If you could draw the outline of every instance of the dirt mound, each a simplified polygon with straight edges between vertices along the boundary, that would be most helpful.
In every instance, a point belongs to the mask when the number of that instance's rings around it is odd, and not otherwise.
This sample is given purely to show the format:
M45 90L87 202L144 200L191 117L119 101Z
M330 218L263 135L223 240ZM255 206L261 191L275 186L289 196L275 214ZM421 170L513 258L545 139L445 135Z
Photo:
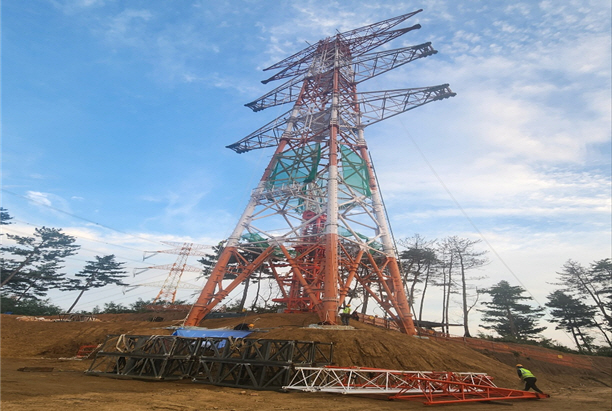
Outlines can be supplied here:
M334 364L343 367L356 366L417 371L445 371L486 373L493 377L497 386L517 388L519 380L514 367L519 362L528 367L539 379L544 388L596 383L611 387L611 358L599 358L600 371L591 371L535 360L508 353L498 353L475 350L463 344L409 336L398 332L384 329L352 320L350 324L354 330L341 330L329 329L324 326L309 327L319 321L315 314L247 314L239 319L204 320L200 325L209 328L231 328L241 322L254 324L256 331L250 337L273 339L330 342L334 343Z
M511 354L479 352L459 343L443 342L408 336L394 331L386 330L351 320L352 329L343 330L317 325L318 320L315 314L260 314L246 313L239 317L203 320L201 327L231 329L239 323L253 323L255 330L250 337L259 338L323 342L334 343L333 364L344 367L356 366L417 371L436 371L481 372L493 376L498 386L507 387L518 387L518 379L513 366L520 361L536 374L544 388L580 384L589 381L611 387L611 360L605 358L601 364L610 366L609 372L589 371L518 357ZM58 358L75 356L80 346L102 343L108 334L170 335L186 316L182 312L98 315L100 322L58 322L24 321L13 315L1 315L1 357L6 358L22 358L35 357Z
M173 326L180 325L186 313L100 314L99 321L65 322L22 321L13 315L1 315L1 401L3 410L137 411L158 410L179 410L192 411L231 410L354 411L371 410L375 411L424 410L424 405L416 402L388 402L385 397L355 397L324 393L315 394L298 392L252 391L192 383L188 380L152 382L136 380L114 380L104 377L83 376L91 361L72 359L81 345L100 344L108 334L166 335L173 333ZM446 406L444 410L477 411L538 410L563 411L594 410L611 411L611 372L592 372L525 359L521 360L512 354L483 354L462 344L422 339L351 321L352 329L309 328L319 320L312 314L245 314L239 317L204 320L200 325L209 328L231 328L240 323L253 323L256 329L251 337L327 342L334 342L334 363L340 366L358 366L413 370L432 370L484 372L494 377L494 382L501 387L522 388L512 366L520 361L539 377L538 386L553 396L548 399L488 404L476 403ZM611 359L602 359L602 365L611 367Z
M1 325L1 343L0 354L2 358L17 358L40 357L56 358L63 357L74 357L81 346L102 343L108 334L136 334L151 335L155 334L164 335L171 334L172 330L165 329L158 323L139 321L111 321L89 322L55 322L27 321L17 320L18 316L7 315L3 314L0 319Z

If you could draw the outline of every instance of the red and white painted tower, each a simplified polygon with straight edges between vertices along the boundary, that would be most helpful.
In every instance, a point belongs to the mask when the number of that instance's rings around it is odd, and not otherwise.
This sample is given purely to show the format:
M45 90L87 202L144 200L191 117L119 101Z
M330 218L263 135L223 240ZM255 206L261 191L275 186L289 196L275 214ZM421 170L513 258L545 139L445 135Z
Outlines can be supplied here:
M286 312L316 312L323 322L336 324L339 309L352 285L361 287L406 334L413 334L415 330L382 200L363 132L367 126L433 101L455 96L447 84L429 87L358 93L357 87L361 82L410 62L436 53L430 43L396 49L370 53L373 49L420 27L393 28L421 11L410 13L326 38L266 69L280 71L262 83L289 78L284 84L245 106L255 111L293 102L291 110L229 147L239 153L267 147L277 148L238 223L222 251L201 294L184 323L188 326L195 326L236 287L262 268L273 274L279 288L278 302L283 304Z

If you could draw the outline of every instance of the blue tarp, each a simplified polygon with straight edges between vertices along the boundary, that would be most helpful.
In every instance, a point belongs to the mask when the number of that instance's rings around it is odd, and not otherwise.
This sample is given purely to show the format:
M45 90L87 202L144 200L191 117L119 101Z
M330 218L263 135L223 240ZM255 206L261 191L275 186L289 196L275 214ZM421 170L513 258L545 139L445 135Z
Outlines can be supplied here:
M245 337L251 333L251 331L241 330L226 330L204 329L178 329L172 334L174 335L184 337L202 337L223 338L230 337L241 338Z

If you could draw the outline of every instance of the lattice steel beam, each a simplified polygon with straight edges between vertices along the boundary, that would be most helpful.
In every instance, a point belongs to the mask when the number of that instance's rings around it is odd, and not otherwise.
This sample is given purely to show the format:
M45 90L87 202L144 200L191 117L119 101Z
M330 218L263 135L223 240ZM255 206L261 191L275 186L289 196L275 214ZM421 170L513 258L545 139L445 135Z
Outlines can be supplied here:
M426 405L445 404L467 402L526 399L541 399L550 397L550 395L519 390L500 388L494 385L491 377L484 373L467 373L424 371L409 371L378 369L358 367L346 368L326 366L328 367L297 367L296 372L285 390L296 390L312 392L324 392L348 394L392 394L388 399L397 400L416 400L421 401Z
M362 36L375 35L386 31L391 28L412 17L423 10L419 8L419 10L388 19L366 26L365 26L338 34L345 39L351 40L356 37ZM275 64L265 69L265 71L275 69L292 67L305 61L308 57L312 56L318 45L314 44ZM271 80L263 81L264 84Z
M267 388L274 388L278 389L287 384L294 371L295 366L332 364L333 344L308 341L255 339L227 337L222 338L214 337L151 336L129 335L109 335L106 339L86 372L89 375L152 380L169 380L191 378L196 382L258 389Z
M427 57L437 53L429 42L420 45L363 55L359 58L350 61L341 67L353 66L354 75L354 84L358 84L386 72L418 59ZM306 80L305 76L297 76L257 99L244 105L256 112L267 108L292 102L297 99L303 86L303 82Z

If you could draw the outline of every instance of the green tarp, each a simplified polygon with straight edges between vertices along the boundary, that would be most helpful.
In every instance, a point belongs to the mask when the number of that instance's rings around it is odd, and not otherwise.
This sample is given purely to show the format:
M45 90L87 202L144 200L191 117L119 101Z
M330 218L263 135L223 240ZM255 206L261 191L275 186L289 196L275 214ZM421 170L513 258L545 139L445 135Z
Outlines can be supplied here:
M369 185L368 172L366 162L356 153L352 149L345 145L341 145L341 159L343 179L347 185L362 194L369 197L371 196L371 191Z
M274 187L296 183L306 183L313 182L316 177L318 167L321 157L321 151L320 144L312 144L289 150L276 155L277 160L269 180L269 186Z

